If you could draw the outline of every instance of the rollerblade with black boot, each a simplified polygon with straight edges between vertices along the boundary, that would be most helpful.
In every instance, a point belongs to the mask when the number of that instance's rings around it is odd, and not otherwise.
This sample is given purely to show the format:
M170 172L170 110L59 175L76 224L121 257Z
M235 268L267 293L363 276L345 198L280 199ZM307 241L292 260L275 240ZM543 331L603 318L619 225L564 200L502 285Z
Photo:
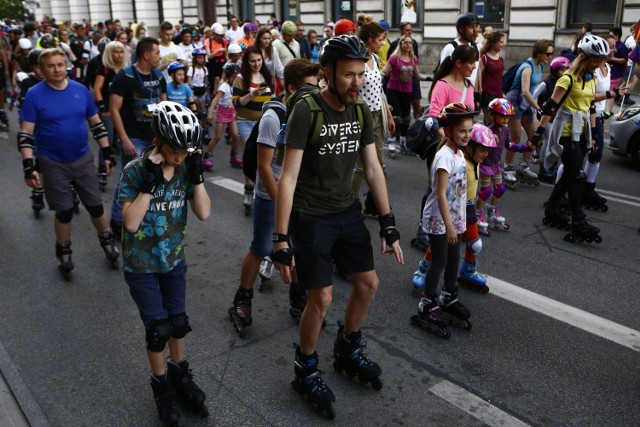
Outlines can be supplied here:
M45 208L44 195L44 188L40 187L36 189L32 189L32 194L30 198L32 202L32 210L33 208L35 218L40 219L40 211Z
M506 231L510 229L510 225L506 223L506 219L502 216L500 214L498 206L488 204L487 209L488 223L490 228L498 230Z
M584 207L594 210L599 210L603 212L608 212L607 199L599 195L595 190L595 183L590 183L586 182L584 186L582 197L582 202Z
M547 170L543 165L540 165L538 176L539 181L546 183L553 184L556 182L557 172L557 167L555 164L551 169Z
M368 358L364 351L367 344L363 339L360 331L344 334L344 324L339 321L338 335L334 343L334 368L338 373L345 372L351 378L357 376L363 384L370 383L374 390L379 390L383 387L380 379L381 369L379 365Z
M239 337L242 338L246 328L252 324L252 307L253 289L246 289L239 287L233 300L233 306L228 309L229 316Z
M412 295L415 297L422 297L424 292L424 286L426 278L427 273L432 262L424 258L419 262L419 264L417 269L414 273L412 281Z
M120 254L118 248L116 247L113 233L110 229L108 232L98 233L100 244L103 250L108 261L110 262L113 269L116 270L120 268L119 259Z
M450 337L450 333L447 327L450 323L449 319L444 314L438 302L438 298L436 297L432 298L422 297L418 306L418 314L411 317L411 323L421 328L433 333L442 338L447 339Z
M538 178L538 175L533 172L530 168L530 162L520 162L516 171L516 177L518 181L528 185L539 186L540 182Z
M478 273L476 269L477 264L476 263L465 260L462 265L457 279L457 283L464 288L485 294L489 292L489 288L486 283L487 282L486 278Z
M5 111L4 110L0 110L0 131L6 131L8 132L10 128L10 123L7 115Z
M270 257L265 256L259 266L259 273L260 281L258 285L258 291L262 293L264 286L272 277L274 265Z
M545 203L545 215L542 220L544 225L556 228L567 231L570 230L570 218L565 209L561 205L561 203L556 203L549 201Z
M193 374L186 359L177 364L170 360L167 365L167 379L175 391L178 401L201 417L206 417L210 414L205 403L206 395L203 391L193 380Z
M290 383L295 391L302 396L314 407L320 412L324 412L330 420L335 418L335 411L332 405L335 401L335 396L322 377L323 372L318 369L318 355L316 351L312 355L308 356L302 354L298 345L296 345L296 352L294 364L295 379Z
M243 201L244 211L246 216L250 215L250 214L252 210L254 195L254 186L251 184L245 184L244 189L244 196Z
M162 423L167 426L178 426L180 418L180 414L176 408L175 403L175 392L173 388L169 383L166 375L159 377L151 375L150 380L150 384L152 388L159 417Z
M71 272L74 267L72 260L72 255L71 242L69 241L65 243L56 242L56 256L58 260L58 267L66 281L70 281L72 277Z
M449 293L443 289L441 293L439 302L443 310L449 317L454 325L458 326L466 330L472 330L472 323L468 320L470 317L470 312L458 299L458 295L457 291Z
M570 229L570 233L564 236L565 241L573 243L578 242L580 243L585 242L590 243L594 242L598 244L602 242L602 238L599 234L601 230L597 227L593 226L586 221L586 217L583 215L579 218L573 220Z

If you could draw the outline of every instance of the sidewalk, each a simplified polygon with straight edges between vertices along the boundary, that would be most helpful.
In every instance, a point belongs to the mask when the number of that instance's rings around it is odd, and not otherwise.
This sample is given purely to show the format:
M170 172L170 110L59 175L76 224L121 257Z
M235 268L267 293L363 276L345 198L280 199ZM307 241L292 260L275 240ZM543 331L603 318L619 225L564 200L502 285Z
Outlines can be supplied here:
M4 376L0 375L0 425L7 427L26 427L30 426L12 392L6 382Z

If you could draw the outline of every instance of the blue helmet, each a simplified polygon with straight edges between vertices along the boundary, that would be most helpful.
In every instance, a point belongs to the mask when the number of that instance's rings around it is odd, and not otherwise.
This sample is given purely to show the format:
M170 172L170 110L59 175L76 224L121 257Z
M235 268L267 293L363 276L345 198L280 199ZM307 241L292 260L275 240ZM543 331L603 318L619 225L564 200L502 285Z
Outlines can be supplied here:
M205 49L203 48L197 48L192 51L192 56L205 55L207 54Z
M185 65L180 62L174 62L170 64L168 68L168 73L171 74L177 70L186 68Z

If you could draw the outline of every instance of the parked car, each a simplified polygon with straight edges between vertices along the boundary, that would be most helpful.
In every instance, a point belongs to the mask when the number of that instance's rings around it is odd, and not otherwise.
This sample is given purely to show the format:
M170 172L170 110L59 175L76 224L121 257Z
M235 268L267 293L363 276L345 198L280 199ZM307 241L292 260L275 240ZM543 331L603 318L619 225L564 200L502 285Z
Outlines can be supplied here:
M640 107L632 107L624 111L621 117L610 123L609 132L609 141L608 148L612 150L613 154L625 157L631 157L632 161L640 168Z

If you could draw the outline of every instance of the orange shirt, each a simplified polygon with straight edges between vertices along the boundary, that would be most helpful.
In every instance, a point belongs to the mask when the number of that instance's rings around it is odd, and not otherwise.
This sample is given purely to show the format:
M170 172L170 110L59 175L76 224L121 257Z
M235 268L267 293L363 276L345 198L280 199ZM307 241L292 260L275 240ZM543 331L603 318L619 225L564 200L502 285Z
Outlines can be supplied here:
M246 47L247 47L251 46L254 42L254 40L245 36L237 40L237 44L239 44L244 43Z

